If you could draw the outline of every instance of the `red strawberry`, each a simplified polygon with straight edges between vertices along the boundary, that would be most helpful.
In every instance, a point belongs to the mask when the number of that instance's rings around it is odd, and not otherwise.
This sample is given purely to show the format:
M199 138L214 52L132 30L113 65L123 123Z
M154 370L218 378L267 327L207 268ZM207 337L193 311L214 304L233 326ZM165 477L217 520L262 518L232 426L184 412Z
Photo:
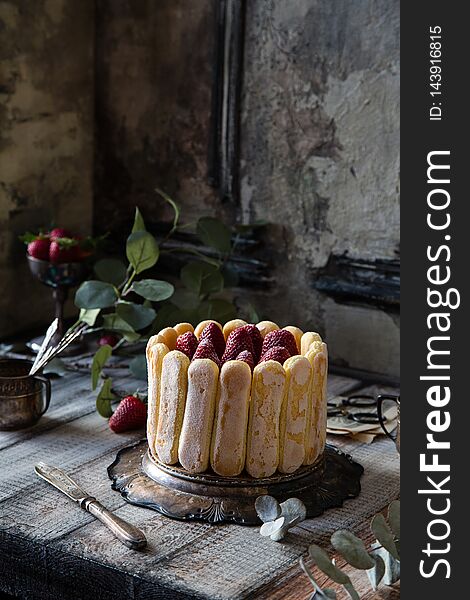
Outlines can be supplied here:
M50 239L53 241L60 238L72 238L72 234L69 230L62 228L54 228L49 234Z
M218 356L212 343L209 339L205 339L200 341L197 348L196 352L194 353L193 360L202 358L206 358L210 359L214 362L220 367L220 361Z
M115 433L119 433L130 430L137 429L145 425L147 416L147 407L140 399L135 396L127 396L122 400L109 420L109 426Z
M257 363L261 355L262 349L263 339L259 330L256 326L252 324L244 325L240 329L246 330L250 336L252 341L254 351L253 358Z
M221 358L225 350L225 339L223 334L219 326L215 322L211 322L204 328L199 337L199 340L209 339L212 343L214 347L219 358Z
M284 347L279 346L275 346L271 348L265 353L261 356L260 363L265 362L269 360L273 360L278 362L282 364L290 357L289 351Z
M29 243L27 247L27 251L29 255L37 259L48 261L49 259L49 254L50 240L47 238L38 238Z
M190 360L192 359L196 350L198 346L198 341L196 337L192 332L189 331L185 333L178 336L176 343L176 350L177 350L187 355Z
M294 336L289 331L280 329L278 330L272 331L266 335L263 341L262 349L261 353L262 357L271 347L280 346L286 348L289 352L290 356L297 355L298 353L297 344Z
M49 252L49 258L50 262L55 263L65 263L78 262L80 259L78 250L80 249L77 245L73 245L66 247L61 247L57 241L53 241L50 245Z
M99 346L109 345L109 346L113 347L118 343L119 339L119 337L113 334L105 334L100 337L99 342L98 341Z
M231 332L227 339L226 348L222 358L222 362L225 362L229 360L234 360L244 350L248 351L253 355L255 354L251 337L244 327L241 327Z
M236 358L236 360L239 360L247 363L252 371L253 371L254 367L254 361L253 356L249 351L245 350L244 349Z

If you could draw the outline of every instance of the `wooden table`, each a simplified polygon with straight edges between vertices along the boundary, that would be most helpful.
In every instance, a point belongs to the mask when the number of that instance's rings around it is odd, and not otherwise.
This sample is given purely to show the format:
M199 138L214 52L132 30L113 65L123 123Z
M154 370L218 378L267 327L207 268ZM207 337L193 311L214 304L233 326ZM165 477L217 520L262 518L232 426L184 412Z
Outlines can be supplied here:
M260 538L257 527L177 522L149 510L127 504L119 494L111 490L106 471L119 449L143 437L143 431L116 435L108 428L107 421L96 414L87 371L67 374L53 383L53 397L49 411L35 427L19 432L0 432L0 461L1 473L0 496L0 591L22 598L33 599L113 599L225 599L255 598L305 600L312 594L311 586L299 567L298 559L312 542L319 542L327 548L331 531L322 530L323 518L308 520L292 530L283 544ZM144 530L149 543L145 552L134 552L125 548L100 523L34 474L33 465L40 460L61 467L74 477L83 488L97 497L109 508ZM345 503L343 510L345 525L368 537L367 524L375 510L360 498ZM335 395L365 387L360 380L331 375L328 394ZM383 587L375 594L368 592L367 580L362 577L355 583L365 598L399 598L397 589ZM113 377L116 387L131 392L143 384L129 379L127 369L114 368ZM396 468L388 497L373 500L382 509L398 492ZM395 460L393 444L382 440L384 451ZM362 449L358 445L359 463Z

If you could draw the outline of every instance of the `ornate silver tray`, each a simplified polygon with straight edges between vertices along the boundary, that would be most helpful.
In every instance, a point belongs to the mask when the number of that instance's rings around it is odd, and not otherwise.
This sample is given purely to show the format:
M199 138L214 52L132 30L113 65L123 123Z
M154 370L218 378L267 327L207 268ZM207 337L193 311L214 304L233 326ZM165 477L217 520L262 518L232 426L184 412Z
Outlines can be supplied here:
M298 497L306 505L308 517L314 517L323 513L325 509L341 506L345 499L356 497L360 491L360 478L363 472L363 467L334 446L327 445L324 453L314 464L287 475L278 474L264 479L254 479L245 474L235 478L223 478L211 473L192 475L177 466L166 467L149 455L146 439L119 451L114 462L108 468L108 475L112 482L112 489L119 491L127 502L155 510L169 517L184 520L201 520L213 523L229 522L247 525L260 524L254 506L256 498L264 494L272 495L281 502L290 497Z

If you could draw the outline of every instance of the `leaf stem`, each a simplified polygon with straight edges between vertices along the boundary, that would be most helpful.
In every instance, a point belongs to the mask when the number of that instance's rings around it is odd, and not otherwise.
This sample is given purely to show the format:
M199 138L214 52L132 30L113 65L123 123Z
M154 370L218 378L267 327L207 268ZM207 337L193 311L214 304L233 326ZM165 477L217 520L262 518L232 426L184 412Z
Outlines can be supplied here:
M129 290L131 284L137 273L136 269L134 268L132 273L128 279L122 290L121 294L122 296L126 295Z

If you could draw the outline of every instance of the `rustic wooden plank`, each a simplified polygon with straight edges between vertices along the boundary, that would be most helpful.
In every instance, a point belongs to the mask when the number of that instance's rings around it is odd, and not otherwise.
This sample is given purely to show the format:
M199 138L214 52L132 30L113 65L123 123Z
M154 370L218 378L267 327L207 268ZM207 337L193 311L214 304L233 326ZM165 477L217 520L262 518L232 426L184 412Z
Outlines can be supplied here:
M310 535L296 527L289 535L286 544L278 544L259 536L259 528L230 525L215 526L206 523L174 521L145 509L127 505L115 511L118 515L130 520L145 531L149 544L144 553L132 553L122 545L113 543L111 534L98 523L93 523L54 543L54 547L81 557L85 557L130 573L142 579L176 591L214 600L218 598L232 599L248 597L249 593L277 572L288 567L306 550Z
M13 531L17 535L22 535L27 539L46 542L63 536L94 520L89 513L79 508L76 504L46 482L32 474L30 484L14 496L6 499L0 504L0 531ZM111 489L110 481L107 476L106 468L115 459L115 449L77 468L67 471L83 489L96 497L110 510L115 510L126 503L122 496ZM142 436L142 432L136 432L136 438Z
M2 557L0 561L0 591L11 595L18 598L25 597L25 590L38 590L37 598L47 600L46 589L46 550L45 546L33 545L27 540L19 536L10 535L5 539L0 531L0 540L2 551Z
M271 600L309 600L313 591L311 584L298 563L282 576L273 580L255 594L252 598ZM382 584L377 591L371 589L369 581L365 572L356 570L345 562L339 554L333 551L331 545L323 546L335 560L337 566L349 575L362 600L397 600L400 596L400 586L399 582L393 586L386 586ZM341 587L330 580L313 564L306 553L304 558L311 569L319 585L335 589L341 598L344 593ZM373 541L373 537L370 531L370 519L359 524L355 533L369 546Z
M12 445L26 441L80 417L95 412L95 401L97 392L91 390L89 377L82 374L70 373L63 377L52 381L52 390L50 407L37 424L31 427L16 431L0 431L0 450ZM130 378L127 371L120 370L117 374L113 373L113 380L115 389L126 389L130 392L134 391L141 382Z
M80 418L73 420L33 438L6 448L0 452L0 461L2 465L2 485L0 489L0 501L19 493L36 479L39 486L39 480L34 472L34 465L40 460L60 467L67 471L72 470L97 458L112 450L116 451L121 447L135 441L137 436L135 432L128 432L117 435L109 429L107 421L94 412Z
M34 571L30 569L29 589L35 589L37 594L31 598L112 598L174 598L178 600L193 598L236 598L259 597L270 581L289 581L297 568L298 557L304 552L314 536L308 528L296 527L284 544L276 544L259 536L258 529L227 525L217 526L201 523L184 523L171 520L149 510L125 504L119 494L111 491L105 470L119 448L139 438L142 433L116 435L110 431L105 420L93 412L49 430L43 429L34 435L0 451L0 461L7 465L5 481L8 491L0 490L1 505L0 538L19 539L28 546L47 550L47 566L42 559L33 561ZM149 538L149 547L144 553L134 553L118 542L107 529L45 483L35 479L31 467L40 459L56 464L71 472L86 490L94 493L118 514L142 527ZM359 381L337 376L330 376L329 395L346 393L360 386ZM10 566L18 571L21 566L10 557ZM131 383L126 379L122 385Z

